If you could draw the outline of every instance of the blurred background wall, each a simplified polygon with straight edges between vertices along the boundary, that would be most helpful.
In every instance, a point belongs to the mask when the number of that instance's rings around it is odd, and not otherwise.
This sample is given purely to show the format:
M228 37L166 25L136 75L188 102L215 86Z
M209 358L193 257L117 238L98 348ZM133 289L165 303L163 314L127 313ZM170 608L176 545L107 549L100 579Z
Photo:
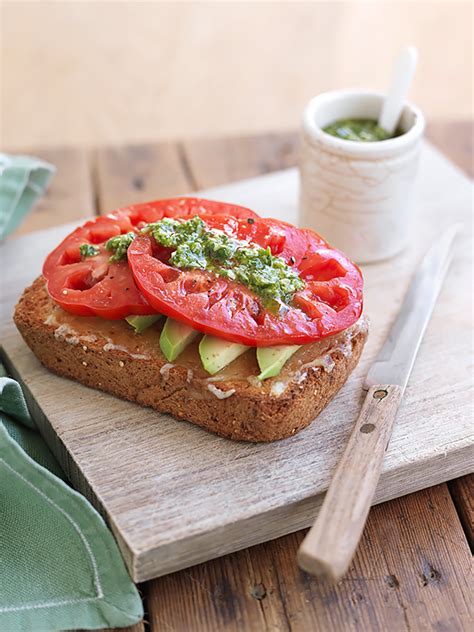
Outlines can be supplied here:
M296 128L305 102L317 92L335 88L358 86L385 89L394 55L402 45L414 43L420 51L420 63L411 96L431 119L468 117L472 116L472 4L468 2L287 2L210 2L43 2L3 2L1 10L1 119L2 145L11 148L72 144L91 145Z

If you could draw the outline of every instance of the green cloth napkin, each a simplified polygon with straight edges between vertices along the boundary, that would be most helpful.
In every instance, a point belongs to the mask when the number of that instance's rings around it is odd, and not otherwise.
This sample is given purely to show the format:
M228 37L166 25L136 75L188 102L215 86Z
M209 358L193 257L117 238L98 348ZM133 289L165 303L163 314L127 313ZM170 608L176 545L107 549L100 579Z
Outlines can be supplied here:
M44 192L52 176L56 170L53 165L33 157L11 155L0 153L0 240L2 240L17 228L35 202Z
M100 516L86 499L67 485L61 468L35 429L19 384L6 375L0 364L0 630L14 632L123 627L137 623L143 616L142 603L136 588L130 579L114 539Z

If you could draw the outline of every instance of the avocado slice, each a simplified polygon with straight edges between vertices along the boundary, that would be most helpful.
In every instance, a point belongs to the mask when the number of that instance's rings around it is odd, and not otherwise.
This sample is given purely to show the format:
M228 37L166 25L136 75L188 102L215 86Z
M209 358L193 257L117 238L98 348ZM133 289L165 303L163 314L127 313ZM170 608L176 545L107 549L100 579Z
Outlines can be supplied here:
M125 319L134 329L136 334L141 334L144 330L148 328L160 319L162 317L161 313L156 315L148 315L142 316L138 315L134 315L126 317Z
M169 362L173 362L194 339L195 339L199 332L188 326L178 321L167 318L160 336L160 347L163 354Z
M204 335L199 345L199 352L204 369L209 373L213 375L222 369L250 348L250 347L240 344L227 341L223 339L207 335Z
M258 377L261 381L278 375L286 362L300 347L299 345L277 345L279 346L263 347L257 348L256 356L261 372Z

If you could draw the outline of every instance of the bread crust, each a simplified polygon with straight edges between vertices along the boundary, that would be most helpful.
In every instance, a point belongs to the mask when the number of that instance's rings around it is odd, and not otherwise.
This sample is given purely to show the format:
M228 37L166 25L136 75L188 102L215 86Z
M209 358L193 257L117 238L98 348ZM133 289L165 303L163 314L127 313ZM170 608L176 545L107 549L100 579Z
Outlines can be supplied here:
M220 399L212 392L213 386L192 383L186 366L168 365L164 357L135 357L123 350L115 348L104 350L104 339L91 337L86 346L79 342L72 344L57 334L57 325L47 323L53 305L46 291L44 278L40 277L24 291L15 309L14 320L24 340L43 365L56 374L75 380L85 385L169 414L178 419L185 419L219 435L230 439L257 442L273 441L289 437L309 425L334 397L358 362L368 333L363 328L351 339L352 353L348 354L336 349L331 355L335 365L331 372L321 370L307 371L304 379L293 379L279 396L251 385L246 379L214 383L218 394L234 391L232 396Z

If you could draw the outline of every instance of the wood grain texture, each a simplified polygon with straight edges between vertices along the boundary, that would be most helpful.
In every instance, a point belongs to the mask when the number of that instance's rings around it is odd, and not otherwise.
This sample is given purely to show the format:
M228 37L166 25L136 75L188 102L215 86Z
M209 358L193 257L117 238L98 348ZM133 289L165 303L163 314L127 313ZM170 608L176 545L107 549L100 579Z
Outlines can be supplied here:
M55 165L57 169L44 196L38 201L17 232L17 234L24 234L40 229L44 229L94 215L95 207L91 166L89 160L89 153L85 150L69 148L59 148L55 149L35 149L25 153L30 153Z
M453 161L456 165L467 173L470 177L474 177L474 164L473 155L474 133L472 120L459 121L429 122L427 128L427 137ZM474 473L451 482L449 487L471 548L474 552Z
M379 479L382 464L403 393L403 387L391 384L373 386L369 389L342 456L336 467L315 523L306 536L298 552L298 563L302 569L334 583L342 578L347 571L362 534Z
M98 149L96 153L96 188L99 213L106 213L116 208L125 206L132 203L142 202L179 195L194 190L194 184L188 173L181 146L177 143L163 143L154 145L148 144L120 147L111 147Z
M298 156L298 135L292 131L287 133L240 137L238 140L234 137L188 141L183 144L185 159L193 178L196 189L206 189L239 180L256 176L296 165Z
M469 475L455 480L449 483L449 488L456 507L458 511L460 520L465 532L468 541L472 551L474 552L474 474Z
M468 213L469 185L437 152L427 149L421 171L420 221L425 223L417 247L398 258L396 268L391 262L366 268L367 310L373 316L372 331L363 361L339 395L311 427L291 440L266 446L231 443L206 434L200 430L48 374L33 358L12 328L4 339L6 349L43 411L42 430L75 483L106 513L134 578L141 580L207 559L311 524L359 408L362 378L388 330L418 258L445 218L443 198L447 190L456 190L450 201L451 217ZM465 342L468 312L460 302L468 299L449 283L445 286L425 339L401 411L403 421L396 426L375 501L379 502L469 471L470 428L463 412L470 402ZM6 245L4 250L21 248L26 254L22 264L14 267L14 281L5 286L5 298L12 304L27 281L36 275L44 255L58 240L58 230L36 238L24 238ZM458 359L447 377L440 371L437 358L452 354ZM466 264L461 256L451 270L458 280L466 273ZM449 337L440 335L447 321L451 322ZM182 520L183 506L192 520Z
M373 508L357 554L346 578L336 586L331 586L298 569L295 562L296 551L304 535L300 532L149 582L146 593L151 630L207 632L215 630L234 632L289 631L293 632L364 631L392 630L397 632L468 631L472 622L470 553L446 486L441 485Z

